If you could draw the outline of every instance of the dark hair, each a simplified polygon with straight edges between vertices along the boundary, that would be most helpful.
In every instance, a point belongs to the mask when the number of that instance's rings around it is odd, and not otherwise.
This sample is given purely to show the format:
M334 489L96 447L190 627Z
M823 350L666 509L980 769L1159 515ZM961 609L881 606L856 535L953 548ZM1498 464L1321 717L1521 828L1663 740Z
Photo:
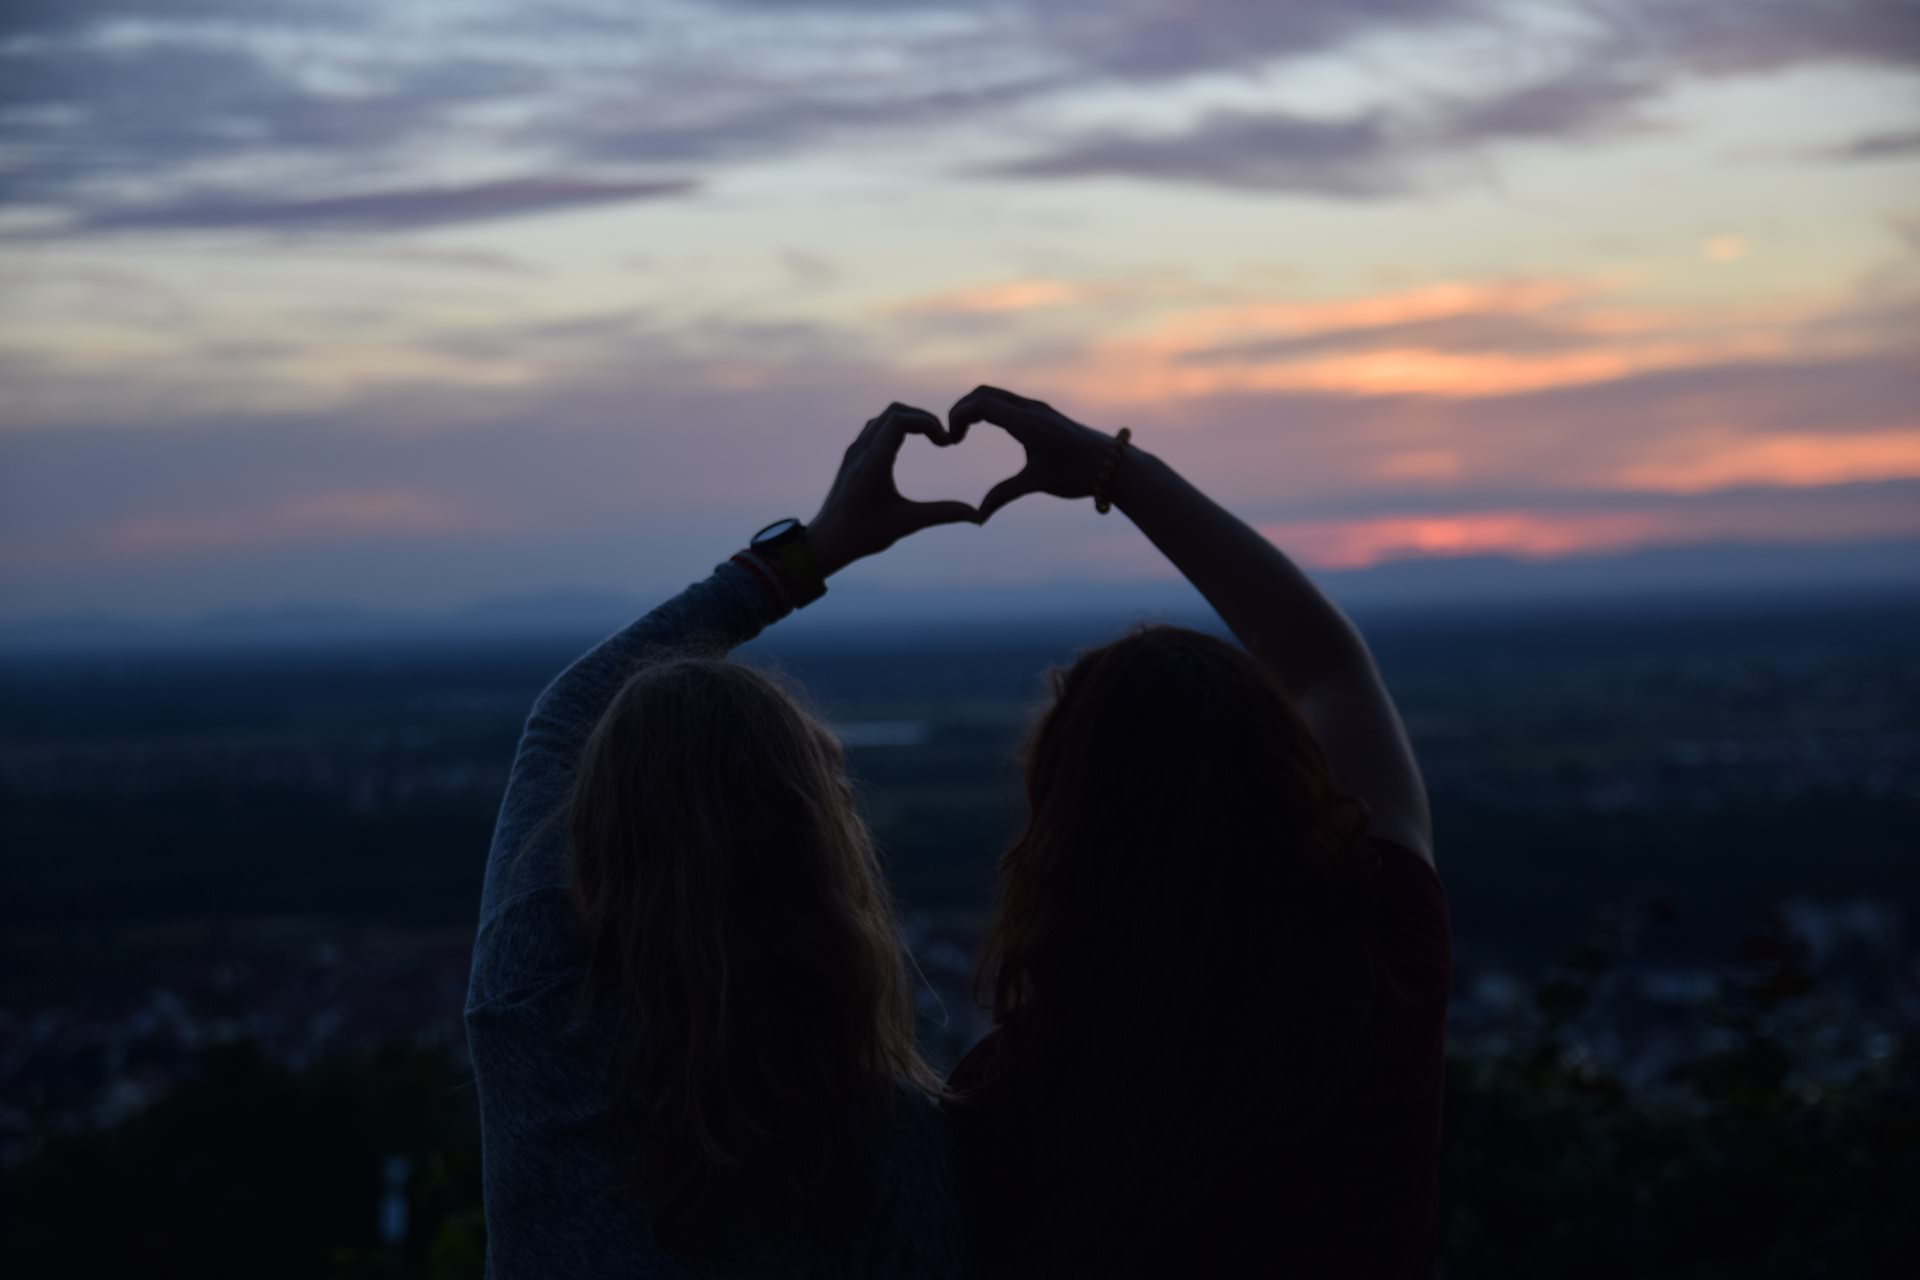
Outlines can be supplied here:
M701 1253L745 1225L834 1236L872 1199L876 1153L905 1086L935 1093L939 1083L918 1053L907 969L888 892L833 735L766 676L726 661L691 658L651 664L622 687L586 744L569 811L571 886L597 988L617 1006L622 1026L620 1055L612 1083L612 1124L633 1190L652 1206L662 1242L682 1252Z
M1041 1252L1029 1265L1121 1263L1178 1197L1200 1193L1224 1150L1248 1140L1283 1143L1306 1136L1337 1092L1365 1033L1372 954L1349 912L1376 866L1362 803L1338 792L1314 736L1274 677L1237 646L1189 629L1152 625L1085 654L1053 679L1054 699L1035 727L1026 751L1027 825L1000 861L997 907L980 972L1003 1035L983 1092L997 1093L1024 1152L1013 1234Z

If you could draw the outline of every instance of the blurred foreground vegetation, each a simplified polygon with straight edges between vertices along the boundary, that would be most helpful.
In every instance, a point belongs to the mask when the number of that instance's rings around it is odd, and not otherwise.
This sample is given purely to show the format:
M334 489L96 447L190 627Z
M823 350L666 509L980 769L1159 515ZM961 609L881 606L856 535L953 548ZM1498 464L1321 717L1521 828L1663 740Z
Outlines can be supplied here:
M1920 1238L1912 1197L1920 1185L1920 1042L1898 1037L1844 1080L1813 1083L1797 1066L1806 1036L1818 1037L1802 943L1778 923L1745 939L1710 1013L1720 1048L1674 1068L1655 1090L1626 1088L1581 1043L1581 1013L1632 943L1619 929L1591 941L1536 983L1505 1034L1452 1051L1446 1121L1444 1274L1449 1276L1854 1277L1909 1274ZM480 1277L482 1270L479 1152L472 1083L444 1053L398 1048L291 1072L241 1042L205 1052L195 1079L114 1129L57 1140L6 1176L0 1190L0 1243L12 1274L45 1277L162 1273L208 1277Z

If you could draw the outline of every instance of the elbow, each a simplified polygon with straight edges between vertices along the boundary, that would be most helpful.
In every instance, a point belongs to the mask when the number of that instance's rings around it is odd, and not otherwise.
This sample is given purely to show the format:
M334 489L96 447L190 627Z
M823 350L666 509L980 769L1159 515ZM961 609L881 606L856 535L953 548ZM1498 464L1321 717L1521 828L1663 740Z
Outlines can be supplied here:
M1379 670L1370 649L1357 629L1343 616L1306 652L1297 666L1294 687L1295 695L1304 700L1321 691L1349 689L1359 684L1380 682Z

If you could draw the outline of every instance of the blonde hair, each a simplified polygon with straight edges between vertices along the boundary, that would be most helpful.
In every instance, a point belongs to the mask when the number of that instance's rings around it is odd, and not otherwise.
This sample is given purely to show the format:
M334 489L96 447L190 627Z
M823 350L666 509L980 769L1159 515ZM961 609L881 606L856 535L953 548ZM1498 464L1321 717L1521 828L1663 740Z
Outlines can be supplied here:
M586 745L569 808L570 884L597 988L621 1011L621 1053L611 1086L613 1124L635 1191L652 1204L663 1242L690 1252L741 1220L832 1233L869 1201L878 1150L905 1088L937 1093L940 1082L917 1051L908 968L886 883L833 734L791 694L760 672L724 660L678 657L648 665L618 692Z

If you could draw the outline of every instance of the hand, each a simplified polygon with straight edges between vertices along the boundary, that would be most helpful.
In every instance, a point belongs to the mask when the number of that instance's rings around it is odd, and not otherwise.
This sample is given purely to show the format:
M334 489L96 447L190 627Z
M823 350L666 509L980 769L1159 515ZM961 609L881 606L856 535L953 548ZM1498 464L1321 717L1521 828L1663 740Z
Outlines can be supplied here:
M844 455L843 463L817 515L808 527L807 542L824 576L855 560L882 551L906 535L939 524L980 521L976 507L960 501L918 502L905 499L896 488L893 466L907 434L921 434L940 447L957 441L931 412L895 403L869 422Z
M981 504L979 519L983 522L1006 503L1026 494L1040 492L1064 498L1091 497L1098 469L1114 437L1073 421L1046 404L983 385L958 401L948 413L952 443L959 444L971 424L984 421L1003 428L1023 446L1028 461L1018 474L992 487Z

